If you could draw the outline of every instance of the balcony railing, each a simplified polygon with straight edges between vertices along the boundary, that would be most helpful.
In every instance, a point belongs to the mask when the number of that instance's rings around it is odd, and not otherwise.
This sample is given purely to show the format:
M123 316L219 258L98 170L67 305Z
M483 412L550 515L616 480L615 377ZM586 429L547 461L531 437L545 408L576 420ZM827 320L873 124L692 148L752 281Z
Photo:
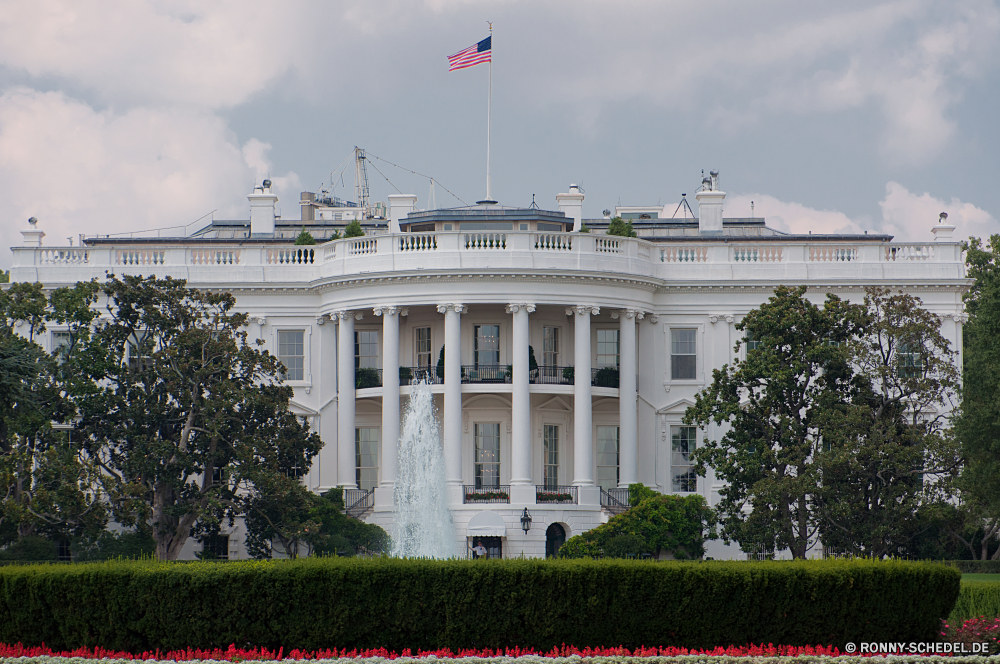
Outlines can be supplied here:
M374 489L353 489L349 488L344 490L345 513L350 517L360 520L366 514L374 508Z
M530 372L530 382L537 384L553 384L570 385L574 384L574 367L570 366L566 367L560 366L539 366Z
M443 383L443 376L438 376L438 368L433 367L400 367L399 372L400 386L406 386L415 381L419 382L423 381L429 384L438 384Z
M625 511L629 508L629 488L611 488L606 490L601 488L601 507L614 514L618 514Z
M536 485L536 504L578 504L578 486L570 486Z
M473 485L463 485L463 503L501 503L510 504L510 485L499 485L487 487L477 487Z
M355 388L360 389L373 388L382 386L382 370L374 368L357 368L355 371Z
M511 383L511 368L505 365L462 365L462 383Z

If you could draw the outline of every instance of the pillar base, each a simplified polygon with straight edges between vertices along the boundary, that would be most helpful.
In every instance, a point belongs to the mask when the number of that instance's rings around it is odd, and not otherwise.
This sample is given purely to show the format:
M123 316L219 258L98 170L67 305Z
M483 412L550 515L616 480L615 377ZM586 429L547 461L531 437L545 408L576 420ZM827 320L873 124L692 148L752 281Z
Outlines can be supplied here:
M600 506L601 495L600 494L600 487L593 485L589 485L585 486L578 486L578 504L583 505L596 506Z
M374 507L375 511L394 511L394 485L383 485L375 488Z
M531 506L536 503L535 488L534 484L518 484L510 486L510 501L512 505L524 505Z
M448 505L462 505L464 500L463 489L463 484L453 484L449 483L446 487L445 493L446 499Z

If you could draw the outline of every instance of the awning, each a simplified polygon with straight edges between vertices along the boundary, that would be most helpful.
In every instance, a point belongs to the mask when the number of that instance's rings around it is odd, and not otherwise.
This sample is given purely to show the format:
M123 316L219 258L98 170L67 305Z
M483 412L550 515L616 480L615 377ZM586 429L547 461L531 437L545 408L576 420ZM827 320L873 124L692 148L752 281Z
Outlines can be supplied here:
M487 511L474 514L467 527L467 536L472 537L503 537L506 533L506 526L505 522L501 516L495 512Z

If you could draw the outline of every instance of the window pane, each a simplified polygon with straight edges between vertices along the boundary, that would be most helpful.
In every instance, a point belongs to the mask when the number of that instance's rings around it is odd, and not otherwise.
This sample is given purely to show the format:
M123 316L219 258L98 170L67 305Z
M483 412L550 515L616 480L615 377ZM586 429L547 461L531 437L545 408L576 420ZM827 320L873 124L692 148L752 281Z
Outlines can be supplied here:
M543 366L559 366L559 328L555 327L543 327Z
M605 490L617 487L619 483L619 426L597 426L597 483Z
M617 367L619 364L619 330L615 329L610 329L600 330L597 330L597 367Z
M488 487L500 487L500 423L476 423L474 432L475 438L475 482L477 488Z
M499 325L478 325L474 327L474 362L476 366L485 365L494 366L500 364L500 354Z
M695 450L697 431L695 427L680 426L671 428L672 449L671 458L672 490L676 492L695 492L697 488L697 476L694 470L690 455Z
M745 330L745 345L747 351L755 350L760 347L761 343L759 339L756 338L752 330Z
M696 378L696 329L672 329L671 334L671 379L676 380L688 380Z
M415 343L416 349L416 356L417 366L423 368L427 368L431 366L432 352L431 327L423 327L415 329L416 337Z
M559 427L555 425L545 425L543 436L544 485L546 489L554 489L559 485L558 474L558 435Z
M372 330L361 330L355 332L355 368L379 368L379 364L378 331Z
M378 462L379 428L362 428L358 427L356 431L356 483L360 489L370 490L378 485Z
M286 368L284 380L304 380L304 330L284 330L278 332L278 358Z

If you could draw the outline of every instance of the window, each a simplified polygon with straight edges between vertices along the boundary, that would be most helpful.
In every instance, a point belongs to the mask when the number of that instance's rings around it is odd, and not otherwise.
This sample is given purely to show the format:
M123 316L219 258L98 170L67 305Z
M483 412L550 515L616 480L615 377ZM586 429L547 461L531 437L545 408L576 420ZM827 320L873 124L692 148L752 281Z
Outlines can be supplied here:
M476 423L474 432L475 440L475 488L498 488L500 484L500 423Z
M758 349L761 345L761 341L754 334L752 330L746 329L744 338L746 351L749 352L749 351Z
M379 365L378 331L374 330L359 330L355 332L355 369L371 368L378 369Z
M917 344L915 345L899 343L896 355L897 367L897 377L904 379L921 377L923 368L922 348Z
M546 490L554 490L559 486L558 471L559 467L558 450L559 427L556 425L545 425L543 431L543 476L544 486Z
M597 332L597 367L618 367L619 363L619 330L615 329L599 329Z
M53 331L52 334L52 346L51 344L52 353L57 356L60 362L64 361L71 340L69 331Z
M696 329L672 329L671 334L671 380L691 380L696 378Z
M482 365L495 366L500 364L500 329L499 325L476 325L474 328L474 363L477 367Z
M431 327L415 328L415 344L416 366L423 369L427 369L431 366L432 358L432 348Z
M480 544L486 549L485 559L502 559L502 538L497 536L484 536L471 538L473 548ZM472 554L473 558L478 558L477 554L473 550Z
M202 559L219 560L228 560L229 556L229 536L225 534L207 534L201 540L203 545L202 554Z
M285 366L284 380L295 381L304 381L304 330L280 330L278 334L278 359Z
M672 427L671 435L672 441L671 468L672 478L672 492L697 492L697 478L691 459L691 453L695 450L697 431L695 427L683 426Z
M356 482L359 489L369 490L374 489L378 484L378 457L379 429L359 427L356 430Z
M560 350L559 341L559 327L543 327L542 361L543 366L550 366L554 367L559 365L559 354Z
M601 488L606 490L618 487L619 483L619 426L597 426L597 482Z
M154 351L152 345L154 341L149 332L141 332L131 335L127 343L127 357L130 370L146 369L152 366L151 353Z

